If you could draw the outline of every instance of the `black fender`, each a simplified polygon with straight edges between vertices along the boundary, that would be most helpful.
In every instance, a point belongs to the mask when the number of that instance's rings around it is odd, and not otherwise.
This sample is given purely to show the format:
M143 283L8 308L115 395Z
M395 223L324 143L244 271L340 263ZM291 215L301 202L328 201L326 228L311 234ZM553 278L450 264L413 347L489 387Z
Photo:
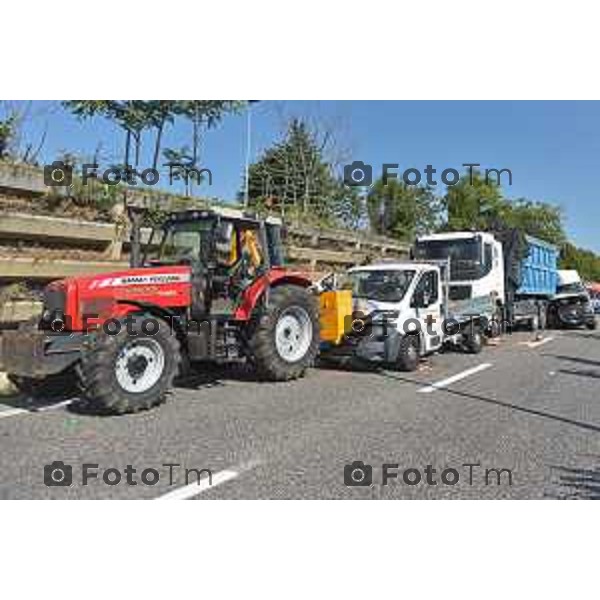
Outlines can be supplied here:
M115 300L117 304L124 304L138 307L141 313L151 315L167 322L174 331L180 334L184 331L184 325L182 322L179 314L171 310L155 304L136 300L127 299L119 300Z

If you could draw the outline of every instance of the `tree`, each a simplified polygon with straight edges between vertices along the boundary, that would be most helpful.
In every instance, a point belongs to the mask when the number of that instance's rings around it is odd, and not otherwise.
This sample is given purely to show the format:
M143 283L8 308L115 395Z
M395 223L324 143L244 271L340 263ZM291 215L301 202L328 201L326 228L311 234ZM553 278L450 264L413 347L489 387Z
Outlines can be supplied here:
M141 152L142 134L146 130L154 133L152 168L157 169L165 130L168 125L172 125L178 117L192 122L192 154L195 167L197 162L200 131L203 127L209 129L217 125L225 114L239 110L247 103L243 101L221 100L153 100L149 101L133 100L122 101L110 100L70 100L62 104L80 118L103 117L113 122L125 132L124 157L124 164L131 165L131 148L134 143L135 156L134 165L138 167Z
M506 205L503 211L505 220L509 226L517 228L528 234L561 247L566 241L566 236L563 224L563 214L560 207L543 202L537 202L522 198L512 201L506 201Z
M47 133L47 128L45 127L37 143L24 141L24 124L31 116L31 106L33 101L26 102L23 106L7 101L0 101L0 160L10 160L14 162L21 162L27 164L37 164L37 159L45 142Z
M595 282L600 281L600 257L591 251L579 248L571 243L566 243L562 248L560 260L560 268L565 269L573 269L577 270L579 274L584 281L590 281Z
M411 240L418 234L434 230L440 224L441 206L441 201L434 193L431 187L409 185L396 179L392 179L385 183L380 179L373 186L367 195L367 207L372 230L383 235L388 235L405 240Z
M445 228L449 230L462 230L466 229L491 230L514 228L531 235L560 246L566 241L563 223L563 214L561 208L545 202L529 200L525 198L510 200L503 197L501 188L497 185L487 181L479 173L474 172L472 178L466 173L455 186L449 186L444 201L447 212L447 221Z
M328 135L320 136L303 122L298 119L292 119L282 140L266 150L256 163L250 165L248 179L248 196L250 204L257 206L266 206L281 213L298 217L314 216L322 219L347 223L356 223L359 219L360 201L356 192L345 187L335 175L332 164L325 159L324 152L329 139Z
M498 219L502 219L507 205L503 200L500 187L485 180L478 171L473 171L472 175L467 173L462 176L456 185L449 186L443 202L447 212L446 229L457 231L468 229L487 229L491 223Z
M16 119L13 114L9 114L6 118L0 120L0 160L8 158L10 145L15 135Z

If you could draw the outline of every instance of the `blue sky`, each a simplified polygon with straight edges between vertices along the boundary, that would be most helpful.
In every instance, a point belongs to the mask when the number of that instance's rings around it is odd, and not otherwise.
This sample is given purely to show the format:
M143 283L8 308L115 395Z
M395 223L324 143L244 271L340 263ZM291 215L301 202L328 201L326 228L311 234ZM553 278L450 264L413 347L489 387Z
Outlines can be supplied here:
M251 157L256 158L262 150L280 137L286 120L293 116L305 117L336 133L343 156L373 164L375 173L382 162L400 163L401 169L413 167L423 170L429 163L440 172L447 167L462 170L461 165L468 162L480 163L483 168L510 168L513 175L513 185L504 187L505 196L547 201L561 205L565 211L568 233L575 243L600 253L600 210L597 199L598 175L600 164L600 102L387 101L264 101L253 106ZM47 135L42 156L44 160L53 159L62 148L90 155L101 139L107 160L115 160L121 154L122 138L114 126L102 120L80 122L60 108L55 102L33 102L24 137L35 143L45 128ZM246 147L246 115L226 116L220 126L205 135L202 150L203 162L213 173L213 186L200 188L203 194L233 200L242 184ZM166 134L166 146L183 146L187 141L188 131L183 124L177 124Z

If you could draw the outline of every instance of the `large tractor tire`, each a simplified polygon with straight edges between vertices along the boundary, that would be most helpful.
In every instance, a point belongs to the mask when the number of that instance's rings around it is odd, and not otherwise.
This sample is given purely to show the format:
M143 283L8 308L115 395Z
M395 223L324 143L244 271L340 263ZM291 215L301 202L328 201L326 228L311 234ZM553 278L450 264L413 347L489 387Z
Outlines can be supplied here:
M121 414L146 410L163 402L172 387L174 378L178 371L181 358L180 345L176 335L165 321L156 319L158 331L152 335L143 332L141 327L144 317L140 317L132 324L130 336L124 326L117 335L110 335L103 331L97 334L83 354L80 369L80 377L85 397L98 410L115 414Z
M320 341L319 332L319 309L316 297L304 288L294 285L281 285L270 291L268 309L259 316L253 324L248 342L249 357L255 368L259 379L271 381L285 381L302 377L307 368L313 365L317 355Z

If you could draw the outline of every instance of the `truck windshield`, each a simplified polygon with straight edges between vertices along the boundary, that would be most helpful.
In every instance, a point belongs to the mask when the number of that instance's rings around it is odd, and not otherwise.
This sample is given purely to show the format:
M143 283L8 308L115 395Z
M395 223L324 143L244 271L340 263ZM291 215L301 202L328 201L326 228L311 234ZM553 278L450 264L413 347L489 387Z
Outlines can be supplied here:
M575 282L570 284L560 285L557 288L557 294L577 294L586 293L586 289L581 282Z
M363 298L383 302L400 302L405 295L414 277L415 271L411 270L373 270L355 271L348 274L348 285L343 287L351 287L354 297Z
M482 263L481 240L477 237L472 238L418 241L415 245L415 258L423 260L444 260L450 258L450 278L454 281L476 279L483 275L484 267Z

